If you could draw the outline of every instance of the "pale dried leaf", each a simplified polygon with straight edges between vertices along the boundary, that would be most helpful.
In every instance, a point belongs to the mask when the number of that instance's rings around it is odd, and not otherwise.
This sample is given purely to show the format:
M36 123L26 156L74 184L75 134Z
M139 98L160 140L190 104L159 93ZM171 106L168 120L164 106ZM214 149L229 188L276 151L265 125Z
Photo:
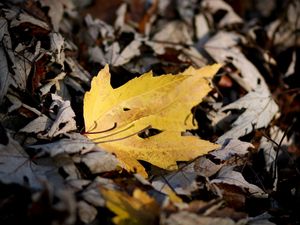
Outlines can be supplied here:
M59 185L60 176L58 175L58 171L52 162L44 162L40 160L36 160L32 163L29 156L19 144L17 141L8 136L8 140L9 140L7 145L0 144L0 181L4 183L17 183L23 185L27 185L32 188L42 188L44 182L48 180L54 179L56 181L56 185Z
M262 214L254 217L250 217L248 220L248 221L247 225L274 225L276 224L272 222L268 219L270 219L273 217L267 212L266 212Z
M297 58L296 60L297 55L295 50L292 55L292 59L288 68L284 75L284 77L287 77L295 73L296 71L296 64Z
M61 65L62 67L62 69L64 69L65 53L64 43L64 39L61 34L52 32L52 33L49 34L50 42L50 52L54 54L54 55L51 56L53 57L52 61L57 63Z
M216 164L209 159L204 156L195 160L192 164L196 173L199 175L206 177L210 177L218 172L223 165L224 164Z
M14 64L13 68L15 73L12 77L15 81L17 85L21 90L26 90L27 80L31 71L32 65L34 61L38 56L40 53L41 47L41 43L42 42L38 41L36 43L32 43L31 46L26 46L20 43L18 44L13 53L15 55L10 59L14 59L13 64L14 62ZM35 47L35 51L32 53L30 49L31 47Z
M211 179L211 183L215 183L216 184L221 183L232 185L239 187L244 191L251 194L252 196L260 198L265 198L269 195L262 190L262 189L257 186L246 181L242 174L240 172L234 171L232 166L224 166L219 172L216 178L212 180Z
M106 47L105 51L106 51L105 55L106 63L110 63L110 64L116 61L117 61L118 58L120 54L120 50L121 51L119 43L115 41L116 42L114 42L110 45Z
M222 144L226 139L231 138L238 138L247 134L253 131L253 128L258 129L263 127L267 127L279 109L278 105L275 102L270 94L266 95L258 92L250 92L244 96L236 101L220 109L222 111L233 109L245 109L245 110L232 125L232 128L220 137L217 142Z
M97 209L84 201L79 201L77 204L77 208L79 217L81 221L87 224L87 223L91 223L96 217L98 212L97 213Z
M176 49L182 49L184 46L193 44L192 37L192 33L193 33L190 29L187 24L181 21L172 21L163 26L153 37L151 41L146 41L146 44L153 48L156 54L160 55L165 53L165 48L168 47Z
M56 156L60 154L69 154L80 153L84 151L92 151L93 148L95 148L95 144L89 140L84 136L77 133L72 133L74 134L68 134L69 138L63 138L57 141L52 142L47 144L42 144L29 146L30 148L39 150L43 153L47 153L48 154L52 157Z
M198 215L190 212L184 211L179 211L181 212L171 214L169 217L162 221L161 225L187 225L185 224L192 225L234 225L236 224L233 220L229 218L211 217Z
M209 41L205 44L205 48L208 53L218 62L222 63L226 62L231 63L239 70L240 74L234 73L229 74L239 85L249 92L254 90L265 94L270 92L269 91L268 87L264 79L257 69L245 56L237 46L241 38L242 37L232 32L219 31L216 35L209 39Z
M99 188L92 188L94 189L89 188L89 189L83 191L82 196L83 199L94 206L99 207L104 207L105 205L105 201L101 195L98 189Z
M209 154L214 156L215 158L220 160L223 161L227 160L234 156L238 156L242 157L246 155L248 153L248 149L250 148L254 148L254 147L251 143L247 142L244 142L237 139L229 139L228 142L223 144L221 148L211 152Z
M84 84L89 85L91 77L91 76L77 61L70 57L66 57L65 60L65 64L66 62L71 71L68 75L70 75L67 77L71 77L74 78L77 82L79 81L83 83Z
M118 189L118 188L112 179L104 178L97 176L94 181L85 188L87 189L83 190L82 195L83 199L90 204L96 207L104 207L105 205L105 201L101 194L99 190L99 187L103 187L111 190L115 190Z
M210 31L207 20L206 20L205 16L201 13L195 16L196 35L196 36L198 40L205 37L209 32Z
M117 169L118 165L120 164L116 157L112 154L105 151L99 149L99 148L94 150L96 152L90 152L86 154L81 157L81 162L85 164L89 169L91 173L95 174L98 173L109 172Z
M218 22L219 27L223 27L235 24L239 24L243 22L243 21L234 11L231 6L224 1L222 0L215 0L213 1L209 0L205 0L201 2L201 6L208 9L211 13L215 13L219 10L223 10L227 11L227 12L222 19Z
M12 17L11 19L10 27L16 27L22 24L27 23L40 27L46 30L50 30L50 29L47 23L36 18L24 12L17 15L17 12L10 12L14 10L7 10L6 15L10 14L9 18L10 17L14 14L17 16Z
M102 49L99 48L99 46L93 46L95 47L91 47L88 49L89 59L92 62L100 63L101 65L105 65L106 62L104 54L102 50Z
M71 225L75 224L76 218L76 201L75 196L73 192L65 188L66 189L55 189L55 197L60 201L58 201L55 203L53 203L53 207L56 211L60 212L65 215L67 215L62 218L64 219L58 222L67 225ZM42 194L41 198L45 197ZM58 223L57 221L56 225Z
M46 130L51 126L52 122L52 120L45 115L43 114L41 115L26 125L26 126L19 130L19 132L30 133L38 133L42 132Z
M21 132L30 133L39 133L40 137L50 138L72 131L76 130L76 122L74 118L75 114L70 105L70 101L64 101L58 96L52 94L53 101L50 107L50 116L53 118L50 118L45 115L41 115L37 118L29 123L19 131ZM51 112L54 108L58 108L58 113Z
M188 25L183 22L179 21L172 21L163 26L153 37L153 41L170 43L177 44L190 45L193 43L192 38L192 32L188 26Z
M198 174L188 167L184 167L184 168L177 171L171 173L162 177L157 178L152 181L152 185L155 189L167 194L165 189L166 187L170 187L176 194L190 196L192 192L198 189L199 188L197 184L196 177L197 179Z
M2 101L8 90L8 88L10 84L10 79L8 67L5 51L3 47L1 45L0 48L0 59L1 63L0 68L0 103L1 105ZM1 20L0 22L0 28L1 26Z
M259 150L264 152L265 166L266 169L269 173L273 168L273 172L275 168L273 167L278 149L277 147L278 147L275 143L279 144L281 140L284 135L284 133L280 128L276 126L272 126L270 129L270 140L265 137L262 137L260 141ZM282 146L288 145L289 144L287 138L288 137L285 137L282 142Z
M63 84L64 88L66 85L70 87L76 91L76 92L80 93L84 93L85 91L85 90L81 84L80 84L76 78L73 78L69 76L66 76L63 82L64 86ZM72 98L68 98L68 100L72 101Z
M9 93L6 95L7 99L13 104L8 108L8 112L11 112L15 110L20 108L22 105L23 104L19 98L12 94Z
M88 33L94 42L95 42L100 34L103 39L104 39L104 45L106 45L108 41L112 40L115 38L114 33L114 28L108 24L101 20L97 19L93 20L93 18L89 14L85 17L85 21L87 25L88 29Z
M128 4L124 3L123 4L122 3L118 9L117 9L116 13L117 17L115 21L114 26L116 30L122 30L125 24L125 15L127 11L127 5Z
M177 0L176 3L176 8L182 20L190 26L194 25L192 23L195 15L194 15L196 10L199 8L199 4L197 0L193 0L185 1Z
M7 35L8 30L7 29L7 23L6 19L2 18L0 18L0 40L2 41L3 38L6 33Z
M288 5L286 13L284 18L278 18L270 24L267 28L267 33L268 37L272 40L272 44L276 46L282 46L283 48L287 48L298 45L300 44L300 40L297 35L297 30L299 30L300 26L299 16L300 14L300 5L299 1L291 1Z
M42 96L46 95L46 94L50 93L51 88L55 85L56 89L56 90L60 90L60 85L61 87L60 81L61 81L65 78L66 74L67 73L63 72L59 74L52 79L49 80L48 83L47 83L39 89L40 92Z
M206 65L207 65L208 61L205 57L203 57L199 51L194 47L187 47L182 49L182 53L178 56L178 59L182 61L182 62L186 62L191 63L191 64L196 66L197 67L202 67Z
M62 1L48 0L39 0L39 1L41 4L41 6L49 9L48 14L49 17L51 21L52 26L54 31L57 32L59 31L59 25L62 19L64 10L64 5Z
M54 107L58 106L58 110L59 109L54 122L53 123L47 135L50 137L52 137L56 136L60 134L66 133L70 131L73 131L77 129L76 124L76 122L74 118L75 114L72 108L71 109L70 101L64 101L58 98L56 101L51 104L50 109Z
M126 47L115 59L112 63L113 66L120 66L128 62L133 58L136 56L140 55L140 51L139 49L141 45L141 41L135 38L131 43L127 46Z
M122 3L118 9L117 9L116 13L117 17L115 21L114 26L115 30L119 32L130 32L135 33L134 29L128 25L127 24L125 21L126 21L127 5L126 3Z

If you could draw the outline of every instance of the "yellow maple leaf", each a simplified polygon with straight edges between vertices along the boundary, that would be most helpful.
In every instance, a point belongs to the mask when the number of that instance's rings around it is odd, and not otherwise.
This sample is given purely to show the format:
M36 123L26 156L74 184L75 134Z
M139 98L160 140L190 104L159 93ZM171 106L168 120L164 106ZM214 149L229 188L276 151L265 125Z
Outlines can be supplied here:
M211 89L209 82L210 80L220 68L221 64L216 64L197 69L191 67L179 74L175 75L170 74L159 76L153 76L151 72L146 73L139 77L133 79L118 88L112 88L110 82L109 66L107 64L92 81L91 90L84 95L84 116L86 132L87 137L98 143L100 147L117 155L125 168L129 171L135 171L147 177L147 175L144 169L137 160L143 160L162 168L170 170L177 169L176 161L186 161L191 160L212 150L218 147L217 145L193 136L182 136L181 133L186 130L196 128L191 113L192 107L198 104L207 94ZM162 132L149 137L143 138L138 135L141 131L146 131L150 127Z
M108 209L109 209L117 215L113 218L113 222L118 225L148 225L153 224L157 218L159 211L159 206L154 199L150 197L147 193L142 191L139 189L135 189L132 197L126 193L120 191L112 190L101 188L100 191L106 201L106 205Z

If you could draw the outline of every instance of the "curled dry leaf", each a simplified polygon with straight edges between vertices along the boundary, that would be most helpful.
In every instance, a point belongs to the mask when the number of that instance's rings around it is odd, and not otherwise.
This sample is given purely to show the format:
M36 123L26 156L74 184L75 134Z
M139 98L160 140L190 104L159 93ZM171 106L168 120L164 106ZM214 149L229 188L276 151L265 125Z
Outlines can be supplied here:
M151 72L144 74L138 78L133 79L119 88L113 89L110 84L110 74L107 66L99 72L98 76L93 79L90 91L85 94L84 101L84 114L86 133L87 137L96 142L103 149L115 153L129 171L136 171L146 176L144 169L136 160L143 160L162 168L167 169L177 169L176 161L185 161L193 159L200 155L206 154L209 151L215 149L217 145L200 139L194 136L182 136L180 133L186 130L196 128L191 113L191 108L200 102L211 89L209 85L209 81L220 68L219 63L211 66L207 66L200 69L189 68L182 73L177 75L166 75L154 77ZM147 132L151 132L151 129L157 132L152 136L147 135Z

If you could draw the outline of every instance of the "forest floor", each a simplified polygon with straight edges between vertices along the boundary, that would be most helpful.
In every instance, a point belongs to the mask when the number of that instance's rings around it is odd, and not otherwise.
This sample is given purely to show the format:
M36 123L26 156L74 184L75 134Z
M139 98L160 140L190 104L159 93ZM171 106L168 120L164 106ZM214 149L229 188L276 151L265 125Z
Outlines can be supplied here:
M88 0L84 1L70 0L53 1L43 0L9 0L0 3L0 224L140 224L183 225L209 224L290 225L300 224L300 75L300 2L296 0L283 1L277 0L226 0L131 0ZM205 76L197 83L184 81L197 76ZM149 117L155 118L142 128L137 126ZM101 70L96 81L93 77ZM188 119L180 121L182 115ZM188 67L205 69L194 70ZM186 106L189 112L184 114Z

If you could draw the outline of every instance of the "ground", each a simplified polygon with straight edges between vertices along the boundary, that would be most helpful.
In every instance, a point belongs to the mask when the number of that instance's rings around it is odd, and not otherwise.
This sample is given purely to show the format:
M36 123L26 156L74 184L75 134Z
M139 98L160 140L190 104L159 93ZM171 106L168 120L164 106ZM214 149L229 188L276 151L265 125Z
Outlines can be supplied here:
M300 201L300 110L299 53L300 5L298 1L216 0L155 0L151 1L141 0L89 0L85 1L69 0L56 1L40 0L9 0L0 4L0 224L225 224L300 224L298 208ZM193 74L182 72L191 67L198 69L213 64L221 68L209 76L207 72L195 72L195 76L204 76L203 80L189 86L174 82L187 80ZM167 115L168 123L147 126L138 129L139 119L151 116L159 118L160 113ZM91 101L84 97L88 91L92 92L91 81L104 67L110 70L111 77L106 84L108 71L99 73L99 86L95 85L95 98ZM187 119L179 126L175 126L181 116L188 101L193 103L187 116L193 123L187 127ZM136 113L123 129L121 125L134 109ZM142 75L150 70L154 74L146 83ZM110 119L89 119L101 113ZM213 149L199 147L202 140ZM136 82L131 86L126 83L134 78ZM92 129L87 127L88 120L92 120ZM92 138L97 129L98 140ZM200 98L195 105L191 99ZM137 142L142 154L136 151ZM170 136L175 130L178 137ZM161 76L165 83L157 82ZM200 94L205 90L205 98Z

